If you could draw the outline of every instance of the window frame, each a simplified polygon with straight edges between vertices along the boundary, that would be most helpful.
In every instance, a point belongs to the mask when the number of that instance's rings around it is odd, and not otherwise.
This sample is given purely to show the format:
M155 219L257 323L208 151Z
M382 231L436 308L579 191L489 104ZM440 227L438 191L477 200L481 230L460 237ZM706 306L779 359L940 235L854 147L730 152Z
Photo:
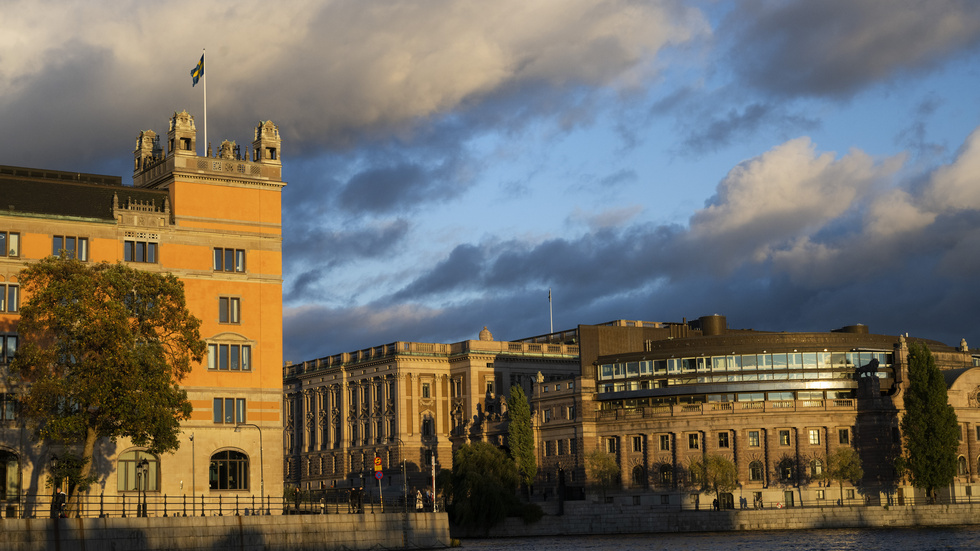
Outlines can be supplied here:
M218 324L228 324L237 325L241 324L241 297L237 296L218 296Z
M0 283L0 312L15 313L19 313L19 304L20 300L19 283ZM11 303L14 306L11 308Z
M52 235L52 256L60 257L62 249L66 252L68 258L78 259L79 261L86 262L89 260L89 238L73 235ZM71 246L69 247L69 240L71 240Z
M20 258L21 241L19 232L4 231L0 231L0 257L16 258ZM13 253L10 252L11 244L16 240L15 248Z
M850 429L846 428L838 428L839 445L850 445Z
M792 441L791 431L788 429L780 429L778 432L779 438L779 442L780 446L790 446Z
M670 435L666 434L661 434L659 440L659 447L661 451L670 451Z
M212 401L213 424L236 425L247 423L247 402L246 398L229 397L214 397Z
M214 247L212 259L212 271L216 272L235 273L246 273L247 269L246 256L246 250L227 247Z
M761 445L760 431L756 430L751 430L747 432L748 447L760 447Z
M820 429L810 428L812 429L808 429L808 440L810 445L820 445L821 441Z
M689 449L700 449L700 435L697 433L689 433L688 435Z
M725 449L730 448L730 438L729 434L726 430L725 432L718 432L718 448Z
M130 239L124 240L124 250L123 259L126 262L153 264L159 264L159 243L155 241ZM142 249L137 248L141 245Z
M246 491L250 490L250 459L248 455L238 450L219 450L210 456L208 478L208 486L210 490ZM233 486L230 482L233 474L238 475L238 482ZM222 476L222 464L224 464L224 476Z
M207 371L245 372L251 372L254 354L252 349L254 345L246 343L209 342L207 350Z

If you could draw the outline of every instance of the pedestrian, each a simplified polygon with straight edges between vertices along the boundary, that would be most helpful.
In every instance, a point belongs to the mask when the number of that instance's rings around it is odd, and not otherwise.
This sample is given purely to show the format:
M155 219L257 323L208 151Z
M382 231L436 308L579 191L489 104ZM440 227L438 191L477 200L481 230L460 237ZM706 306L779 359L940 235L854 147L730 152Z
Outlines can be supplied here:
M65 518L65 509L67 501L67 497L60 486L56 488L56 492L53 509L53 516L60 518Z

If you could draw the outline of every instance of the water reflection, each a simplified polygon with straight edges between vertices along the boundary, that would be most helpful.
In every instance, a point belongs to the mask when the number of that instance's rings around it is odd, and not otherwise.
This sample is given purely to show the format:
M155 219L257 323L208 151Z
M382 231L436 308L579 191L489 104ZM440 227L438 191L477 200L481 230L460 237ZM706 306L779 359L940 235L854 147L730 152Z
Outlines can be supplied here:
M777 531L597 536L571 536L522 538L472 539L462 540L463 551L512 551L516 549L542 551L577 551L592 550L615 551L653 550L674 551L742 551L769 550L804 551L841 551L850 550L873 551L922 551L980 549L980 526L931 528L813 530L807 531Z

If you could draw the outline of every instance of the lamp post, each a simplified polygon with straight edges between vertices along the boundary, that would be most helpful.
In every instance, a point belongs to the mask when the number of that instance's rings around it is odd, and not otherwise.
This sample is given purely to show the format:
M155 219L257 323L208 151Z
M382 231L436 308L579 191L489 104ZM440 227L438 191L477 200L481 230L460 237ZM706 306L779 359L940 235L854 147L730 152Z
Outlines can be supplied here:
M192 432L189 437L192 447L192 512L192 516L196 515L196 503L195 499L196 493L196 485L195 450L195 446L194 433ZM186 515L186 509L185 512Z
M240 432L242 426L248 426L258 429L260 444L260 493L261 491L260 501L263 502L263 509L264 507L264 469L263 446L262 430L258 425L250 423L238 423L235 428L235 432ZM267 515L268 511L266 511Z
M137 517L147 517L146 488L148 484L149 464L147 459L143 458L136 464L137 488L138 492L137 511ZM140 492L142 492L142 502L140 502Z

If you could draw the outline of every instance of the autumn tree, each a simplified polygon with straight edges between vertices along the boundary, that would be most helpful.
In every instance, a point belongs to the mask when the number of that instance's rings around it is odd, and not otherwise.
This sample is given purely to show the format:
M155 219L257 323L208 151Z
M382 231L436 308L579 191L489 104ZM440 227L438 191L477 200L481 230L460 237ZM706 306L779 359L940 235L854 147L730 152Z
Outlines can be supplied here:
M827 457L827 467L822 476L829 481L838 481L840 492L840 501L842 504L844 499L843 488L843 482L848 481L855 485L864 475L861 460L858 454L853 448L847 447L841 447L836 450Z
M690 468L692 477L700 486L703 491L714 493L717 500L721 504L720 494L731 492L738 487L738 474L736 465L730 460L723 456L715 454L710 454L693 462Z
M911 343L908 352L909 387L905 394L905 413L901 421L908 467L914 486L925 489L930 499L935 499L935 489L944 487L951 483L956 473L956 460L959 441L959 427L955 413L948 401L946 382L929 349L923 345Z
M521 483L526 495L537 474L537 470L534 447L534 439L532 431L530 406L523 388L519 386L511 386L507 403L508 409L508 445L512 456L517 466Z
M199 336L200 321L187 310L182 283L172 275L135 270L121 264L87 264L74 259L50 257L23 268L18 277L25 296L17 329L21 336L21 345L10 368L28 384L22 397L23 412L42 441L83 447L80 480L90 480L93 454L97 439L123 437L157 455L179 448L180 421L190 418L191 406L179 384L195 362L201 362L206 346Z

